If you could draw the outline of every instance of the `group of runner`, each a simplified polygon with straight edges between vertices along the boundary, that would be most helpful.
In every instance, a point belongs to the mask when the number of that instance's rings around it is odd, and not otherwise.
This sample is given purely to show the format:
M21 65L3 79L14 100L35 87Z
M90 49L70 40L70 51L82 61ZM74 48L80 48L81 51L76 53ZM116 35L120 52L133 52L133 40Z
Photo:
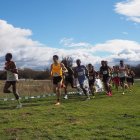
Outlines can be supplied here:
M51 66L51 74L53 83L54 91L57 95L57 100L56 105L60 105L61 89L63 86L65 93L64 99L68 99L67 90L68 84L70 84L72 88L77 88L77 89L80 93L83 92L86 96L87 97L86 100L88 100L92 97L90 97L91 94L93 99L95 96L95 83L96 79L101 79L103 83L104 89L106 93L107 96L112 96L112 90L111 88L113 84L115 86L118 91L118 89L119 85L122 89L122 94L126 93L125 92L125 89L128 88L131 90L131 87L134 83L134 77L135 75L133 71L128 66L124 64L123 60L120 60L120 64L117 66L113 66L113 68L112 68L109 66L107 61L101 61L101 66L99 71L95 71L94 67L92 64L88 64L87 66L82 65L80 59L77 59L76 62L77 66L76 67L72 67L72 63L71 65L68 65L68 62L65 58L65 61L60 62L59 59L60 58L56 55L54 55L53 58L54 63Z
M61 93L61 88L64 88L64 92L65 94L64 98L68 100L68 85L70 84L72 88L76 88L78 92L82 94L83 92L86 96L86 100L90 100L90 99L95 97L95 93L96 89L95 87L95 83L97 79L101 79L103 83L105 92L107 96L112 96L112 92L111 88L112 84L116 87L117 91L119 86L122 88L122 93L123 95L125 91L125 87L130 89L134 82L134 77L135 75L133 71L129 67L124 64L123 60L121 60L119 66L113 66L113 68L109 67L107 61L101 61L101 66L99 71L95 71L94 66L91 64L87 64L89 65L85 66L81 64L81 60L79 59L76 60L76 67L73 67L72 62L65 59L61 62L60 63L58 55L54 55L53 58L53 62L50 69L54 93L56 93L57 100L55 104L56 105L60 105ZM22 105L19 99L19 95L16 88L16 83L18 80L18 71L14 61L12 61L12 54L8 52L5 56L6 63L5 64L5 69L7 72L7 78L3 91L5 93L10 93L12 92L8 89L12 86L12 91L15 97L18 102L17 108L21 108L23 106Z

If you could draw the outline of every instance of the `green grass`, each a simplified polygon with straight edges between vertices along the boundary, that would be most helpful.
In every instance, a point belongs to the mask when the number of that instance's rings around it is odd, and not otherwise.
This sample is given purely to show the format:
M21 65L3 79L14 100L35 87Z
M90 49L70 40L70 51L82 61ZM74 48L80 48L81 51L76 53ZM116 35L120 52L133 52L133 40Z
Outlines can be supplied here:
M23 108L19 109L15 109L16 105L16 101L7 101L9 102L0 101L0 140L53 140L140 140L140 101L139 103L140 95L140 83L137 82L134 87L133 92L128 92L124 95L121 95L121 92L116 93L114 90L114 95L112 97L108 97L102 94L96 96L96 98L85 102L85 96L71 95L69 100L62 100L62 104L59 106L54 106L55 97L51 97L40 99L22 100L23 104Z

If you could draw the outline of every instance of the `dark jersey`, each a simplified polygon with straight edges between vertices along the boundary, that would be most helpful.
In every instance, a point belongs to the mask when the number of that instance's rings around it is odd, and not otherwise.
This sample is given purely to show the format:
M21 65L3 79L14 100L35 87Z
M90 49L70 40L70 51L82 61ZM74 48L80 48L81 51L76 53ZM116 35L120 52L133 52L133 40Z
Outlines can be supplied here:
M95 82L96 72L97 71L92 70L88 70L89 75L88 79L90 80L94 80Z
M77 66L75 69L79 83L82 84L83 84L84 80L88 79L87 78L86 74L87 75L86 71L87 73L87 70L85 66L83 65L80 66Z
M101 66L100 69L101 76L102 74L104 79L104 77L109 77L110 75L110 67L108 66Z
M72 69L73 68L67 67L66 67L68 71L69 72L65 73L65 77L68 78L69 78L73 77L74 73Z

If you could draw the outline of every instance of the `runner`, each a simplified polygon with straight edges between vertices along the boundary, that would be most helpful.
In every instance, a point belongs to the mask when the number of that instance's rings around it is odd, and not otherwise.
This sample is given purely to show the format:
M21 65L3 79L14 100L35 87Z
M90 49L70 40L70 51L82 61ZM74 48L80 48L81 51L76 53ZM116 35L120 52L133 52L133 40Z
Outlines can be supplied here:
M103 80L104 87L107 93L105 93L109 96L112 96L112 93L110 84L111 78L111 74L110 76L111 69L108 65L107 61L101 61L100 73L102 77L102 82Z
M74 72L72 68L72 58L68 57L69 58L64 58L62 61L63 65L64 64L68 71L65 73L64 74L64 83L65 85L64 90L65 94L64 99L68 99L67 89L69 84L71 85L71 88L74 88Z
M6 63L5 64L5 69L7 73L7 78L6 82L4 86L3 92L6 93L10 93L12 92L8 89L12 86L12 91L18 103L17 108L21 108L22 107L22 103L21 105L19 98L19 95L17 91L16 84L17 86L18 76L18 71L16 67L16 65L14 61L12 61L12 55L11 53L7 53L5 56Z
M120 84L123 90L123 93L121 94L125 94L125 86L127 85L126 82L127 68L128 67L124 64L123 60L120 60L119 70Z
M112 80L113 84L115 87L118 92L118 89L120 84L119 73L119 67L117 66L113 66L112 75Z
M62 77L63 73L67 72L67 70L63 63L60 63L59 61L59 57L56 55L54 55L53 58L54 63L51 65L51 74L53 82L53 89L55 94L56 92L57 97L57 101L55 105L60 105L61 90L62 82L63 78Z
M88 64L88 71L89 75L88 79L89 81L89 85L90 91L94 98L95 97L95 93L94 95L95 91L95 87L94 86L95 80L97 73L94 69L94 66L92 64Z
M132 90L132 86L134 85L134 78L135 74L133 70L129 67L128 66L127 72L127 76L126 80L130 91Z
M79 83L80 87L83 91L83 93L87 96L87 100L89 100L90 99L89 94L89 90L88 75L88 71L84 65L81 65L81 60L79 59L76 60L77 66L75 69L75 73Z

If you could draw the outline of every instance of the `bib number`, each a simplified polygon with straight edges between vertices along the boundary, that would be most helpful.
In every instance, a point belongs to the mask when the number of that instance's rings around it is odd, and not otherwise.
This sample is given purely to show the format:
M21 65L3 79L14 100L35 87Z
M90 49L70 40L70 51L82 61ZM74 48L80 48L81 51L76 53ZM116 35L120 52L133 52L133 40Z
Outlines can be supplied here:
M107 74L107 71L103 71L103 74Z
M59 76L59 74L57 73L52 74L55 76Z

